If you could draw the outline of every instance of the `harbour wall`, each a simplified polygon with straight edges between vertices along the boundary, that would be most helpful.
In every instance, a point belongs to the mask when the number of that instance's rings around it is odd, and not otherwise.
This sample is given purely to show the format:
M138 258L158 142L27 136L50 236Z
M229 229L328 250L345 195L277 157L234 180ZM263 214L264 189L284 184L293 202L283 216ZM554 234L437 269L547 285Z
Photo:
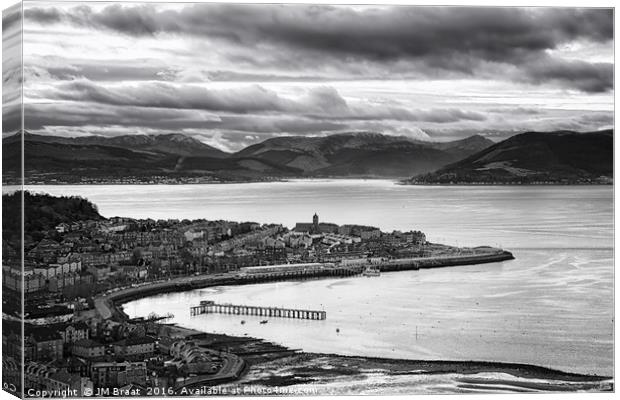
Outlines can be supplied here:
M118 320L124 320L128 317L119 306L124 303L146 297L159 294L185 291L214 286L242 285L287 280L351 276L359 274L364 270L366 266L352 266L309 270L289 271L281 273L270 273L254 274L238 276L233 273L225 276L189 276L143 286L124 289L99 298L103 306L108 308L112 318ZM511 252L505 251L500 252L463 256L412 258L397 264L386 262L373 265L381 271L386 272L437 268L464 265L470 265L505 261L515 259Z

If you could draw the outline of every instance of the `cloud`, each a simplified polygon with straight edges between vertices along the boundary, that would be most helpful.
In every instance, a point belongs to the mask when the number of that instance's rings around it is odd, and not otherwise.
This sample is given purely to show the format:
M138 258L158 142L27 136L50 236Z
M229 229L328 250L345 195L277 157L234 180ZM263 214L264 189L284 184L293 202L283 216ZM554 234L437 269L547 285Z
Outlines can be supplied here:
M295 108L295 104L258 85L252 85L237 89L233 88L220 90L191 85L175 85L162 82L150 82L130 84L119 87L106 87L84 79L79 79L59 84L55 88L46 90L43 94L51 98L63 100L92 102L120 106L133 106L176 109L191 109L242 113L276 111L289 111Z
M391 7L357 10L346 7L291 5L280 6L213 4L192 5L176 10L161 10L151 5L132 6L115 4L96 11L87 6L79 6L63 12L53 8L28 8L25 13L26 18L42 23L66 22L138 36L165 33L182 33L211 37L218 37L245 44L266 41L285 43L295 47L321 50L330 52L362 55L372 58L397 58L403 56L415 57L449 53L476 54L483 58L492 60L515 56L524 51L549 49L569 40L583 39L605 41L613 39L613 14L611 9L527 8L435 7Z
M593 112L611 109L613 85L613 11L606 9L566 8L520 8L276 5L189 4L67 4L41 5L25 4L28 39L24 76L28 123L36 130L82 134L92 132L191 132L230 148L276 135L321 135L344 131L371 131L422 138L488 131L546 130L569 125L585 130L608 123Z
M2 22L3 40L6 33L12 30L18 29L22 19L21 6L20 4L17 4L2 11Z
M558 84L563 87L574 88L586 92L605 92L613 89L614 85L614 66L610 63L592 63L576 60L563 60L551 58L543 58L525 66L525 70L527 73L525 80L534 83L550 82Z
M341 6L197 4L174 8L164 8L153 5L114 5L94 8L85 5L63 9L51 7L30 7L25 10L25 18L44 25L58 23L68 24L138 37L151 37L159 35L186 35L219 41L234 50L229 56L244 64L259 66L271 58L272 65L292 68L315 63L337 66L345 64L350 73L366 62L396 69L400 61L407 59L418 73L431 77L441 71L473 76L491 71L497 76L503 76L501 65L515 66L533 82L544 83L548 79L585 92L608 91L610 85L587 78L576 80L574 85L559 61L555 60L556 67L540 70L541 66L528 66L528 60L546 56L546 51L573 41L604 43L613 41L613 11L608 9L550 8L418 7L383 7L359 9ZM611 67L591 64L579 68L586 73ZM255 51L258 46L264 51Z
M421 110L411 110L398 106L365 102L348 103L333 87L321 86L312 88L298 98L284 97L259 85L253 85L224 89L212 89L194 85L183 85L160 82L143 82L114 87L108 87L83 79L60 83L53 88L44 90L40 93L30 92L31 96L39 96L49 99L77 102L90 102L115 106L122 106L187 110L197 110L238 114L257 114L294 115L316 120L381 120L420 121L438 123L449 123L463 120L482 121L487 118L481 113L453 108Z

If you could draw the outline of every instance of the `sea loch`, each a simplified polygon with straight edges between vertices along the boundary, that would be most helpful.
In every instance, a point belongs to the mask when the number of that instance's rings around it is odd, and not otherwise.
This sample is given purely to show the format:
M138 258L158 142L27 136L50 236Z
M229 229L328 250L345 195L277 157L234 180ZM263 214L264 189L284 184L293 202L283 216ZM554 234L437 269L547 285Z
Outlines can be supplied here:
M125 311L131 316L143 316L154 310L170 310L178 324L211 332L256 336L308 351L399 358L506 361L541 365L574 372L613 374L613 188L609 186L402 186L386 180L313 180L270 183L217 185L125 186L35 186L28 190L84 196L98 205L103 216L120 215L137 218L198 218L281 223L290 227L317 212L325 222L373 224L385 231L419 229L425 232L429 240L462 246L499 245L514 253L516 260L500 263L422 271L387 273L378 278L354 278L273 283L251 286L216 288L156 296L125 304ZM327 321L273 320L263 325L249 316L242 326L238 317L221 315L189 317L188 306L206 298L218 301L262 305L317 307L328 311Z

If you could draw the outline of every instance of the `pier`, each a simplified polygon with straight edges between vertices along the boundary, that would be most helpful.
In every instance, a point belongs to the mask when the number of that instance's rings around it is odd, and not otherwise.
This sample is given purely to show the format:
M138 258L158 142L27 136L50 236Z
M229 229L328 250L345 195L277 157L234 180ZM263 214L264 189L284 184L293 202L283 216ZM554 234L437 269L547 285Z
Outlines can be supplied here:
M190 306L190 315L194 316L203 314L214 313L271 317L317 320L326 320L326 312L324 311L296 309L292 309L275 307L268 307L225 304L218 304L212 301L201 301L199 306Z

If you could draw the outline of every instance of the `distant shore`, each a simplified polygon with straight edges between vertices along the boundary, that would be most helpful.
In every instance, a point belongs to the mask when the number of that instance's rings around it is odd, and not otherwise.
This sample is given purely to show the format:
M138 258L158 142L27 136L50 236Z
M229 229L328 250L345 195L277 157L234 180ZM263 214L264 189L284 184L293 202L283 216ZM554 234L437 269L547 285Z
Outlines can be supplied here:
M369 176L328 176L320 177L302 176L300 177L284 177L269 179L263 179L221 180L210 180L200 181L177 179L169 179L158 181L142 181L138 180L129 182L120 182L112 180L106 180L87 182L53 181L55 182L32 182L24 183L23 186L77 186L100 185L142 185L146 186L157 185L213 185L246 184L288 182L295 180L384 180L393 181L395 185L412 186L521 186L608 186L613 185L613 180L596 182L597 181L582 182L578 181L568 182L559 181L537 182L503 182L499 181L495 182L412 182L410 177L391 177ZM21 182L5 181L4 186L22 186Z

